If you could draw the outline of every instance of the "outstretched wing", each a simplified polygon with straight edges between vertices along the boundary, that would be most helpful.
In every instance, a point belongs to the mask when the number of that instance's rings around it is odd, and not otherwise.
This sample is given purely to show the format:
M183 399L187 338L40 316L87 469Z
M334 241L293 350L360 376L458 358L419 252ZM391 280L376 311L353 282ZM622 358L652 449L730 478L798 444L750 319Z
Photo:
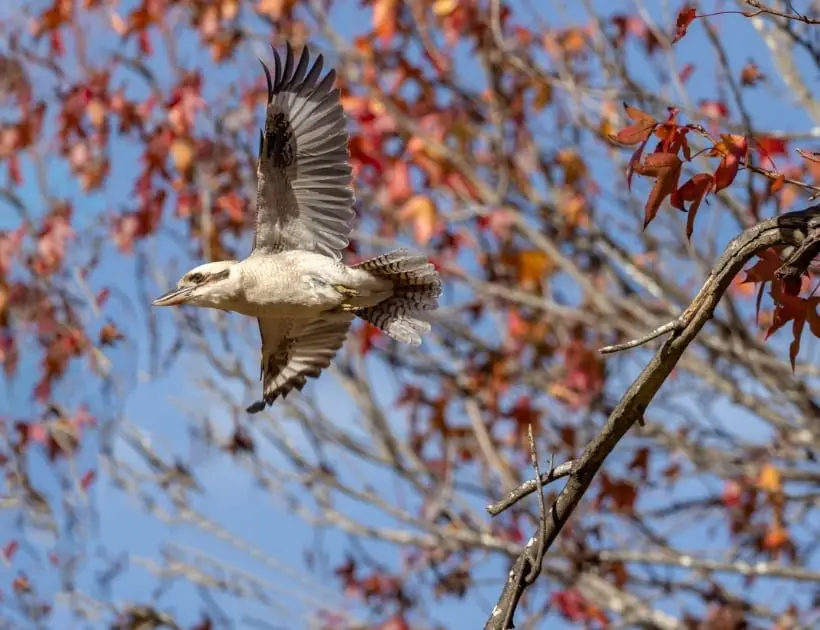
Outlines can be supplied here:
M257 191L257 216L253 252L266 254L295 249L315 251L338 260L348 243L354 216L353 206L352 171L349 163L348 135L338 89L332 89L336 70L332 70L320 80L324 57L320 54L309 69L309 47L305 46L297 63L288 42L284 65L278 52L274 50L274 76L262 62L268 84L268 101L265 124L260 136Z
M250 413L259 412L280 397L284 398L294 389L302 391L308 377L317 377L328 366L346 338L353 316L347 314L334 316L333 320L320 319L300 320L277 318L262 318L258 320L262 342L261 379L263 384L262 400L254 403L246 410Z

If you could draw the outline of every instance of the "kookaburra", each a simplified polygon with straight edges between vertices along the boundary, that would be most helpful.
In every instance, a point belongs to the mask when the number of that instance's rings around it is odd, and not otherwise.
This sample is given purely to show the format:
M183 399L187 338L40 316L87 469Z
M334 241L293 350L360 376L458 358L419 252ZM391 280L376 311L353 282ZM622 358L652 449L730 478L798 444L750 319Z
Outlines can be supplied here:
M342 346L354 316L366 320L397 341L417 345L431 325L419 318L422 312L437 309L441 286L437 271L426 257L401 249L349 266L341 261L343 249L347 246L355 213L345 117L338 88L334 89L335 70L322 77L323 58L320 54L311 66L307 45L297 61L288 42L284 63L274 49L274 74L262 63L267 81L268 95L264 128L261 132L257 173L256 225L252 252L245 260L210 262L188 271L171 291L153 301L154 306L190 305L232 311L257 318L262 341L261 360L262 399L247 408L253 414L294 389L302 390L308 377L317 377Z

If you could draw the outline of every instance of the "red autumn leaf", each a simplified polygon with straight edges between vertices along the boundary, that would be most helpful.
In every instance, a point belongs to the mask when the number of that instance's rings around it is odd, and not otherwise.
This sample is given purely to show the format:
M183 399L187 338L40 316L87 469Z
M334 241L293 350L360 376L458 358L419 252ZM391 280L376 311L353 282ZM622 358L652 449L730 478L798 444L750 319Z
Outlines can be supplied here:
M629 471L638 471L643 481L647 481L649 470L649 460L650 450L646 447L642 447L636 451L628 467Z
M696 68L695 64L687 63L678 73L678 78L679 82L684 83L690 79Z
M735 480L729 480L725 482L723 491L721 497L723 504L728 508L740 507L743 493L743 488L739 482Z
M778 192L782 189L785 184L785 175L779 174L770 182L769 193L774 194Z
M756 322L759 317L761 303L766 281L776 283L780 281L775 277L775 273L783 264L777 252L773 248L770 248L758 253L758 262L746 271L746 275L740 284L752 283L761 283L757 296L756 303Z
M88 470L82 477L80 480L80 486L83 491L87 491L94 482L96 477L96 474L94 470Z
M12 559L19 547L19 542L16 540L10 540L3 548L2 553L6 561L10 561Z
M99 333L98 341L100 346L112 346L123 339L124 339L124 335L119 330L113 322L107 322L102 328Z
M691 239L695 219L697 211L701 203L714 185L714 178L711 174L703 173L699 173L694 176L671 195L670 202L673 207L683 210L686 210L683 202L691 202L688 212L687 225L686 231L688 239Z
M656 153L649 156L641 163L635 166L635 172L648 177L652 177L656 180L647 200L645 210L644 229L655 217L664 199L674 193L677 187L682 165L681 160L673 153Z
M361 327L359 331L360 341L360 347L359 349L362 356L366 355L372 348L376 346L376 340L382 337L382 333L378 328L367 322L365 325Z
M96 305L100 308L104 306L110 296L111 292L109 288L104 288L99 291L95 297Z
M786 140L773 136L760 136L755 139L756 148L762 156L769 157L780 155L784 156L788 154L788 144Z
M388 44L392 39L397 29L397 14L400 8L397 0L376 0L373 6L372 20L374 33L378 36L382 43Z
M14 184L19 186L22 182L22 175L18 155L14 155L9 158L7 163L9 176L10 181Z
M422 245L426 245L434 235L440 231L438 212L436 204L430 197L423 195L417 195L410 198L402 207L399 212L399 220L412 223L415 240Z
M551 598L551 603L558 609L559 613L567 619L574 622L584 621L587 604L586 600L580 592L574 588L570 588L564 591L554 592Z
M728 117L729 113L728 107L723 101L706 99L700 102L698 107L699 111L703 116L714 119L720 119Z
M752 87L765 78L765 76L756 64L752 61L748 61L741 71L740 79L743 86L748 87Z
M389 204L400 204L405 202L412 194L412 188L410 178L410 172L408 162L404 160L398 160L392 168L387 187Z
M746 137L737 135L728 134L724 134L721 141L714 148L710 150L709 155L722 157L721 163L715 172L715 192L718 192L732 184L736 176L739 169L741 159L745 158L748 148L748 143Z
M672 42L673 44L681 40L686 35L688 27L697 16L695 7L690 5L686 5L679 11L676 22L676 32Z
M241 225L247 216L247 200L235 191L230 191L218 197L215 202L218 208L225 212L232 222Z
M48 430L42 423L34 423L27 426L27 438L35 442L44 443L48 440Z
M551 597L550 604L555 607L562 616L568 620L574 622L597 622L601 628L607 627L609 623L608 619L601 609L590 603L578 589L573 586L565 590L553 593Z
M644 142L648 139L658 124L658 122L652 117L638 109L624 103L627 116L634 122L620 131L612 137L616 141L625 145L630 146Z
M31 583L29 579L25 574L21 572L14 579L12 583L12 588L15 593L20 594L24 593L28 593L32 591L32 587Z
M746 275L742 283L754 282L754 283L771 281L775 279L775 273L783 264L777 252L773 248L769 248L758 253L758 262L746 271Z
M643 141L636 150L635 150L630 158L627 168L627 187L630 192L631 190L631 186L632 178L637 166L639 165L648 139Z
M792 332L793 338L789 350L790 362L793 370L799 353L802 335L806 322L809 322L811 332L820 339L820 316L817 312L818 305L820 305L820 297L802 298L787 294L784 290L778 290L779 285L773 283L771 292L775 302L775 308L771 324L766 333L766 339L790 321L793 322Z
M153 52L153 48L151 43L150 36L148 32L143 30L138 33L138 40L140 52L145 56L150 56Z
M761 548L766 551L770 552L774 555L777 555L779 551L789 547L791 543L789 533L780 523L773 523L767 530L761 542Z

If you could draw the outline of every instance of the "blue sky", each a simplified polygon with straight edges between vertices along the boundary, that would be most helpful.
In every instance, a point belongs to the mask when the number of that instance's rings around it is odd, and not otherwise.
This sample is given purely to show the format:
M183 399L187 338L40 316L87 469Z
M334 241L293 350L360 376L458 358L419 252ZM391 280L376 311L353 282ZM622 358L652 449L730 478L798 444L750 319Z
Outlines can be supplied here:
M90 560L81 573L86 591L97 599L151 601L157 582L136 562L114 582L111 592L100 591L93 578L105 565L101 552L156 558L164 545L172 544L194 549L260 577L270 585L271 607L225 605L223 610L244 628L243 616L269 620L279 606L283 627L298 628L300 613L322 605L354 609L324 576L310 576L304 569L304 551L316 543L315 533L289 512L287 505L251 483L249 474L238 471L236 463L217 454L196 453L196 475L208 494L193 498L193 506L237 538L251 542L268 559L267 564L209 534L187 525L170 526L146 515L134 501L102 478L89 496L100 520L83 522L83 537L59 545L69 551L83 551ZM192 405L227 433L231 419L220 415L219 408L196 381L203 374L194 356L185 356L160 377L150 380L143 311L134 307L141 295L133 281L136 258L122 258L109 246L104 267L92 277L93 288L116 285L125 297L113 296L105 312L133 339L110 354L122 390L100 394L94 381L85 385L86 364L77 364L59 393L62 399L87 403L93 414L106 420L122 414L153 439L156 448L170 459L190 455L189 427L176 405ZM785 116L775 100L783 91L761 43L743 17L729 15L712 19L729 49L736 75L750 55L773 82L748 95L747 104L757 126L799 131L812 126L801 114ZM126 207L138 157L133 145L114 139L114 172L102 193L83 197L63 166L49 171L51 193L76 200L78 221L91 223L111 208ZM696 23L676 50L679 68L689 61L697 67L687 86L695 104L700 95L712 97L714 59L701 26ZM481 596L468 602L447 601L432 605L431 612L447 627L479 627L498 592L500 581L483 586ZM38 377L38 365L24 358L17 380L0 384L12 416L25 419L38 413L30 398L31 385ZM158 600L157 607L175 612L182 621L194 622L207 607L193 587L176 585ZM317 395L323 408L354 424L357 412L329 373L306 388ZM246 68L268 52L245 47L234 62L209 79L205 100L217 98L234 83L236 68L241 64L243 81L252 76ZM369 12L352 2L335 11L333 25L348 38L368 26ZM188 253L177 249L168 238L148 246L149 255L181 271L190 261ZM184 66L197 67L205 53L191 36L179 38L179 56ZM322 536L321 548L331 564L339 562L344 536L327 530ZM45 569L24 549L15 559L13 569L22 568L39 579ZM56 480L45 460L34 464L36 483L56 491ZM551 25L570 23L582 15L576 3L568 3L564 14L544 14ZM43 205L34 185L34 173L26 169L23 196L33 209ZM712 208L700 210L698 227L716 226L726 241L733 235L719 222L711 224ZM723 541L693 527L685 533L692 545ZM91 443L77 462L79 472L99 466ZM172 315L161 313L160 332L166 345L171 342ZM504 577L503 561L483 566L482 577ZM89 51L108 50L117 45L114 39L101 38L89 43ZM463 50L458 65L481 82L474 63ZM376 545L388 565L399 561L400 550ZM727 423L736 427L750 420L726 406ZM252 374L257 371L255 351L248 347L242 362ZM632 3L599 1L594 3L611 14ZM384 379L383 400L395 400L396 385ZM114 81L136 91L143 89L131 75ZM120 440L116 450L126 462L138 462ZM388 496L397 490L391 482L373 484ZM733 43L752 39L755 43L747 54ZM611 173L610 189L623 187L620 174ZM232 326L248 326L239 316L228 316ZM274 466L279 463L271 450L262 454ZM648 190L646 182L636 183L638 196ZM640 68L640 54L633 53L629 62ZM15 223L0 214L0 228ZM545 139L547 145L566 142L560 137ZM650 85L656 82L646 73L639 75ZM372 374L380 368L373 360L368 363ZM625 465L615 453L613 467ZM691 492L701 492L699 482L692 483ZM300 585L299 578L311 581L309 589ZM31 2L27 5L40 9L45 3ZM618 235L626 243L632 239L627 233ZM0 569L0 580L13 571ZM10 532L15 525L0 520ZM122 13L133 2L121 3ZM594 162L605 170L603 158ZM151 286L157 294L165 287ZM561 620L548 627L562 627ZM53 628L65 622L55 619ZM452 292L445 300L457 299Z

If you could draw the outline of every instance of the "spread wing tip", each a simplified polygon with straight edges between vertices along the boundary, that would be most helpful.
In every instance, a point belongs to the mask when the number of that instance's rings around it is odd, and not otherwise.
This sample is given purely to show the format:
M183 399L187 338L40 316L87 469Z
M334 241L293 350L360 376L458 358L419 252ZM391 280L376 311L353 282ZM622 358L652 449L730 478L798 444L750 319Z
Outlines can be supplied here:
M270 71L265 63L260 59L258 59L263 69L265 75L267 87L267 102L269 105L272 101L274 93L274 86L271 75Z
M266 405L265 401L260 400L255 402L246 408L246 412L250 414L255 414L265 409Z
M307 44L303 46L299 60L294 69L294 51L290 42L286 40L286 49L284 63L278 50L272 45L274 64L274 71L272 75L268 66L260 58L259 60L265 74L268 92L268 104L272 102L274 96L283 90L297 88L299 83L303 82L309 86L313 83L321 72L324 62L323 54L318 54L310 71L307 70L310 63L310 50ZM327 81L327 77L332 75L331 84L336 75L335 70L331 70L323 82Z
M266 395L264 395L262 400L256 401L246 408L246 412L250 414L255 414L264 410L267 406L271 406L279 398L286 399L289 393L295 389L301 392L305 386L307 381L306 377L309 376L314 378L318 377L321 370L311 370L295 377L290 381L277 388Z

